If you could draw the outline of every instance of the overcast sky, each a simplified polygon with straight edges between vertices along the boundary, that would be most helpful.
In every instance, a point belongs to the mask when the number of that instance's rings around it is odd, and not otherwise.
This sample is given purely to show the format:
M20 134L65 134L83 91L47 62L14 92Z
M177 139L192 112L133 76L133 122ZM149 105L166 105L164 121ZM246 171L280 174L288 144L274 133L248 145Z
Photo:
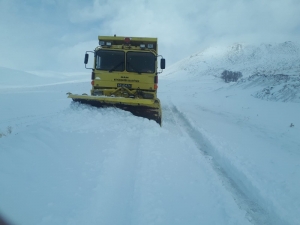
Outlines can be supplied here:
M167 59L167 66L196 52L201 51L210 46L219 45L227 45L239 42L246 43L269 43L289 41L297 41L300 37L300 0L0 0L0 66L29 71L38 70L67 71L71 72L84 71L83 57L86 50L93 50L98 44L98 35L105 35L157 37L159 41L159 52Z

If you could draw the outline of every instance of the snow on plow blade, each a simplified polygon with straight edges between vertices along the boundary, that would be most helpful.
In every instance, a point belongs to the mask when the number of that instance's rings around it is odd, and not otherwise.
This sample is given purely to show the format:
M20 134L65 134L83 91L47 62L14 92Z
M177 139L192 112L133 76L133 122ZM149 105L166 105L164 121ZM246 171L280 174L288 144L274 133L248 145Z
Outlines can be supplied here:
M161 126L161 108L159 99L140 99L134 98L114 97L100 96L78 95L73 94L69 93L68 98L72 98L73 101L82 103L97 107L114 107L131 112L135 116L141 117L156 121Z

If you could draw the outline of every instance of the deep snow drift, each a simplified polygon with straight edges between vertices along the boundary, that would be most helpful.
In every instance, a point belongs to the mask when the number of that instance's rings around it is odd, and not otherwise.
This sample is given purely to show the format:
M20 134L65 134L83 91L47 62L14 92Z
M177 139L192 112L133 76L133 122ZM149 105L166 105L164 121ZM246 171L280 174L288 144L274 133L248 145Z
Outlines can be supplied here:
M0 85L0 132L2 136L0 140L0 212L16 224L206 224L299 224L300 198L300 148L299 89L293 89L293 97L281 90L284 85L296 85L292 78L275 81L279 84L271 90L274 98L258 95L264 88L274 86L274 75L283 74L297 79L299 75L299 53L294 43L284 43L268 48L268 45L256 46L236 45L230 48L209 50L192 56L172 66L160 76L159 93L163 109L163 126L159 127L155 122L133 116L129 113L115 109L101 109L75 104L66 98L65 92L84 93L90 90L89 71L84 76L67 76L62 80L57 77L50 77L52 85L40 84L30 88L31 82L25 82L19 87L11 87L7 84ZM243 72L243 79L235 83L224 83L220 76L224 69ZM6 70L13 81L18 82L18 77ZM265 84L252 77L264 78ZM273 56L269 64L265 60ZM250 58L254 50L257 54Z

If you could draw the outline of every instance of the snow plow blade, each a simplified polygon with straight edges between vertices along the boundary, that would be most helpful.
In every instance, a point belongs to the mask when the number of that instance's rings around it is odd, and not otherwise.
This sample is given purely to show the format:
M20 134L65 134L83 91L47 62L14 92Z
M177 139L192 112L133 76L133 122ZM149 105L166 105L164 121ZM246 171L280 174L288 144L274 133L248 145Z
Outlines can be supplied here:
M131 112L133 115L156 121L161 127L162 115L161 108L159 99L145 99L131 98L117 97L99 96L79 95L68 93L68 98L72 98L73 101L78 102L96 107L113 107L121 109L127 111Z

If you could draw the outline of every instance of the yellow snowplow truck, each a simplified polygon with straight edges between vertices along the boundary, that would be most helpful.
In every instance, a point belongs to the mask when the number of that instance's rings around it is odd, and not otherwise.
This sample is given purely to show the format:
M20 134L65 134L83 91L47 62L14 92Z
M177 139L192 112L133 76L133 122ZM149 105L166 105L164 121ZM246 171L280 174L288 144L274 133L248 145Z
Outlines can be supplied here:
M158 49L157 38L135 37L102 36L98 36L99 42L99 46L93 51L87 51L85 55L84 61L86 69L92 69L91 80L92 87L90 95L84 94L80 95L69 93L68 97L74 101L98 107L116 107L130 112L134 115L150 119L155 121L161 125L162 115L160 101L157 97L158 79L158 75L165 67L165 59L158 55ZM93 53L94 57L93 68L87 68L89 57L89 53ZM161 57L160 62L160 71L158 71L158 58Z

